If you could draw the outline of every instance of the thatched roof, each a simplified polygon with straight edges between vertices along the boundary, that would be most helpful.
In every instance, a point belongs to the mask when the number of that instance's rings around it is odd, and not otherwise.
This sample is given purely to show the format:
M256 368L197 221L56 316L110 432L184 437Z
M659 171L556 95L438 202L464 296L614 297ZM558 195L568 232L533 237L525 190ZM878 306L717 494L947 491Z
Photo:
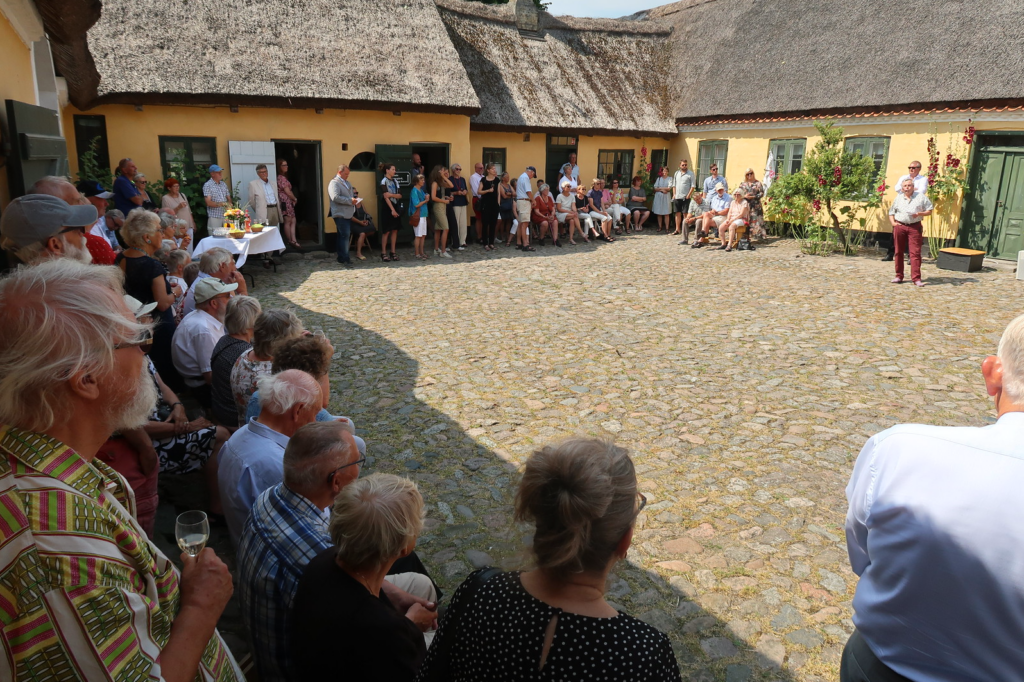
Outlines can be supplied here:
M480 112L470 119L475 129L514 130L570 130L578 133L623 132L665 135L676 132L668 96L669 28L652 22L554 17L542 11L539 15L539 35L522 34L516 24L516 7L512 4L490 6L463 0L437 0L440 13L480 100Z
M686 63L690 68L673 70L671 81L673 113L684 122L772 113L865 111L912 105L976 102L980 105L1024 97L1024 3L989 0L966 2L910 0L894 3L888 0L683 0L631 16L673 26L673 65Z
M54 48L60 70L68 80L70 100L82 109L98 102L159 103L196 103L413 110L471 114L478 110L477 98L432 0L304 0L298 4L289 0L104 0L100 17L85 35L72 36ZM96 0L39 0L56 5L80 6Z

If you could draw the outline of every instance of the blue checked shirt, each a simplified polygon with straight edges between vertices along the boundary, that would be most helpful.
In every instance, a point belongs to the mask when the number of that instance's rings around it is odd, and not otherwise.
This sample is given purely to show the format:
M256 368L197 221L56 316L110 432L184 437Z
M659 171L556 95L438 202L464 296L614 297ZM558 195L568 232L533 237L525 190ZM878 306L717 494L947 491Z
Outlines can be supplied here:
M289 654L290 648L288 620L300 577L308 562L322 551L332 546L327 521L320 510L308 499L289 490L283 482L266 490L258 497L246 522L238 550L239 586L242 611L254 644L254 656L262 682L284 682L291 678Z

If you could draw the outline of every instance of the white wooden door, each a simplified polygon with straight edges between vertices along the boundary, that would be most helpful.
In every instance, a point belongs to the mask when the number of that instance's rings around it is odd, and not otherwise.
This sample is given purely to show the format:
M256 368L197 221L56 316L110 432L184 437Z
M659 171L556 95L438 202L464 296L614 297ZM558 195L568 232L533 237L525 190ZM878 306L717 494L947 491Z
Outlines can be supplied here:
M237 184L242 206L246 206L248 201L248 191L249 183L258 178L255 169L258 164L266 164L269 175L268 179L273 187L277 187L276 171L275 144L270 141L229 141L230 179L232 190Z

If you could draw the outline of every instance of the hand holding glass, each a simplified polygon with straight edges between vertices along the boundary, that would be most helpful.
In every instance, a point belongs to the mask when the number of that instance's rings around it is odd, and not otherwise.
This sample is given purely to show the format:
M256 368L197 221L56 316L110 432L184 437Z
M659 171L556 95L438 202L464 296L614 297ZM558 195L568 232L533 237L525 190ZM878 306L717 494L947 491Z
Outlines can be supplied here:
M182 551L192 557L197 556L204 548L210 534L207 516L203 511L189 511L177 516L175 531L177 542Z

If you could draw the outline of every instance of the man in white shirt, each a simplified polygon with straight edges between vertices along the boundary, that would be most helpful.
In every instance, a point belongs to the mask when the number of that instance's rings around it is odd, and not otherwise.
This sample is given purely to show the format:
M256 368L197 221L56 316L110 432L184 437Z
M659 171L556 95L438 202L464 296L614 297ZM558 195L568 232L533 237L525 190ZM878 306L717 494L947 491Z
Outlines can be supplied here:
M904 280L904 261L903 254L909 250L912 280L917 287L924 286L921 277L921 251L923 240L923 227L920 219L931 214L933 206L927 195L914 190L915 185L913 179L907 178L902 181L900 194L896 196L889 210L889 218L893 231L893 240L895 252L895 268L896 276L891 283L900 284Z
M217 343L224 334L224 319L228 300L235 294L238 284L225 284L214 276L195 280L192 289L197 309L185 316L175 330L172 340L172 362L184 381L204 406L209 407L212 378L212 353Z
M687 210L695 188L695 175L688 167L688 159L682 159L673 179L673 194L676 229L674 234L684 234L683 244L688 242L688 230L683 218Z
M479 188L484 175L484 166L482 162L477 162L474 167L474 173L470 176L469 181L472 200L472 207L476 220L476 225L475 229L478 243L482 243L483 239L482 224L482 215L479 204L480 200Z
M260 164L256 166L257 179L250 182L248 196L248 202L252 210L251 218L253 222L265 225L281 225L278 203L277 189L269 182L269 172L266 164Z
M194 297L195 284L203 278L214 277L226 284L237 284L237 295L247 295L247 286L241 273L237 270L232 254L222 247L214 247L202 253L200 257L198 277L186 293L183 308L184 316L196 309Z
M870 438L860 453L846 492L849 505L845 531L852 570L861 577L853 600L855 631L845 646L841 668L841 682L894 679L893 672L916 682L1002 682L1021 679L1024 668L1024 648L1020 643L1024 625L1024 467L1024 315L1012 320L1002 335L996 355L987 357L981 367L988 394L994 398L998 421L984 428L898 425Z
M710 234L710 228L713 223L719 231L719 236L721 236L721 232L732 198L726 193L726 189L724 183L719 183L714 186L714 190L709 199L709 209L702 214L702 225L701 230L704 239ZM702 235L698 234L694 236L699 242L703 242Z
M536 169L532 166L528 166L518 179L516 189L516 203L519 223L525 225L529 225L531 219L532 203L534 195L531 179L536 176Z
M579 180L579 167L577 164L577 155L575 152L569 154L569 163L571 166L571 176L578 184Z
M898 196L902 191L903 181L909 179L913 180L915 192L926 194L928 187L928 177L920 174L922 167L921 162L915 160L910 163L908 167L909 173L901 176L897 181L894 187ZM889 248L886 255L882 260L887 262L893 260L895 252L895 241Z

